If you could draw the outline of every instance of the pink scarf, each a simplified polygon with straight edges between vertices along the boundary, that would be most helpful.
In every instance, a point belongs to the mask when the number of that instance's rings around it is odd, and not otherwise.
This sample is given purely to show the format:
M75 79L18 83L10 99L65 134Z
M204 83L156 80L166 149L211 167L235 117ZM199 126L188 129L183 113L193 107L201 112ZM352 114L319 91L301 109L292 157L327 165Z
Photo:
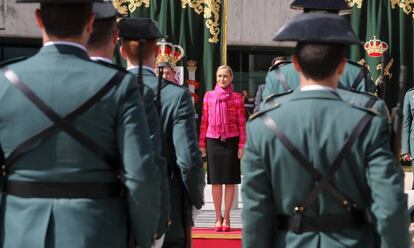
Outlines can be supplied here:
M213 106L211 112L211 124L214 130L218 130L222 141L226 140L228 132L228 115L227 102L231 97L233 89L232 85L230 85L224 89L216 84L214 91L214 97Z

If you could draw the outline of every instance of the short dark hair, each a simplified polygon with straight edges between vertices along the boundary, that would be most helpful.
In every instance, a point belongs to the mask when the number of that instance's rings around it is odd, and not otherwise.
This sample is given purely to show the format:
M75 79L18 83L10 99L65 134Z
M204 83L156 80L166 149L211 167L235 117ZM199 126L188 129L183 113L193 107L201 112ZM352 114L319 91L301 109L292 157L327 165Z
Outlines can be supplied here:
M116 19L114 18L107 18L109 19L99 20L95 20L93 27L93 31L90 36L88 41L87 46L93 48L99 48L107 45L108 43L112 38L113 33L116 28Z
M92 3L80 4L59 4L41 3L41 13L43 24L45 28L45 32L49 35L54 36L61 38L64 38L80 36L87 22L88 17L92 14Z
M303 43L301 42L297 44L295 55L305 77L310 78L316 80L321 80L327 78L333 74L340 63L345 57L346 47L345 45L335 44L308 43Z

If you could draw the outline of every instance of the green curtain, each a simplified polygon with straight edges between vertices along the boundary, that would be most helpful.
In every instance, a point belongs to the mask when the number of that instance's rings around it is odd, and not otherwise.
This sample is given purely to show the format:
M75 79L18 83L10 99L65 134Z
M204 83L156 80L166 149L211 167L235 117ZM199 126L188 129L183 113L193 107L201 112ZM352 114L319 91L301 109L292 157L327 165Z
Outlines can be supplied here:
M168 41L183 47L188 60L194 60L197 62L196 81L200 82L200 88L195 92L201 97L198 105L198 110L200 107L200 103L205 92L212 89L215 83L215 70L220 65L221 59L221 50L223 43L224 16L225 0L113 0L114 6L119 10L123 11L132 17L149 17L158 22L158 27L163 34L168 36Z
M350 20L352 27L355 32L364 43L374 39L380 40L388 45L388 49L383 60L379 57L373 57L369 56L363 46L351 46L350 58L355 61L359 61L363 58L368 64L374 81L379 80L382 61L384 65L385 99L389 107L394 107L398 99L398 82L400 65L407 65L407 76L406 89L413 87L413 71L414 67L413 60L413 49L414 3L410 0L345 0L353 7Z

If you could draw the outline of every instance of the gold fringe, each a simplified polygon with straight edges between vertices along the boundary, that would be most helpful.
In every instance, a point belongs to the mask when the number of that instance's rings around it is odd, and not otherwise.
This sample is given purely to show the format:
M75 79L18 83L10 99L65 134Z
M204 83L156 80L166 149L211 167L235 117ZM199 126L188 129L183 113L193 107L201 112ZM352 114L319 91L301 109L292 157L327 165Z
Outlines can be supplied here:
M223 65L227 64L227 45L228 39L227 35L228 21L228 12L227 14L228 6L228 0L222 0L224 1L222 5L223 9L222 28L222 52L221 50L222 56L221 61Z

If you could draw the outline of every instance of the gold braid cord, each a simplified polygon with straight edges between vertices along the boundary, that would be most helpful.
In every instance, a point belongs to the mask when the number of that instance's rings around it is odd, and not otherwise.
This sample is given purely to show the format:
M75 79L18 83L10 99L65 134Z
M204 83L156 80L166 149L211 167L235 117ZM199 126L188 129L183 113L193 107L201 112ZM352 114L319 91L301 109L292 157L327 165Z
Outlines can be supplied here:
M353 7L355 4L357 8L362 8L363 0L345 0L348 4L349 6Z
M181 0L181 4L182 8L186 8L188 4L190 7L190 8L194 9L195 12L199 15L203 12L204 8L203 3L204 5L205 0Z
M143 5L147 8L149 8L151 0L112 0L113 5L116 10L121 14L126 14L134 12L136 9L137 8Z
M407 15L411 15L413 19L414 17L414 0L390 0L390 2L391 6L394 10L396 6L397 6L403 10Z
M205 24L209 31L212 37L208 39L209 42L216 44L219 42L220 26L220 14L221 0L181 0L182 9L188 6L193 9L200 16L203 12L206 20Z

